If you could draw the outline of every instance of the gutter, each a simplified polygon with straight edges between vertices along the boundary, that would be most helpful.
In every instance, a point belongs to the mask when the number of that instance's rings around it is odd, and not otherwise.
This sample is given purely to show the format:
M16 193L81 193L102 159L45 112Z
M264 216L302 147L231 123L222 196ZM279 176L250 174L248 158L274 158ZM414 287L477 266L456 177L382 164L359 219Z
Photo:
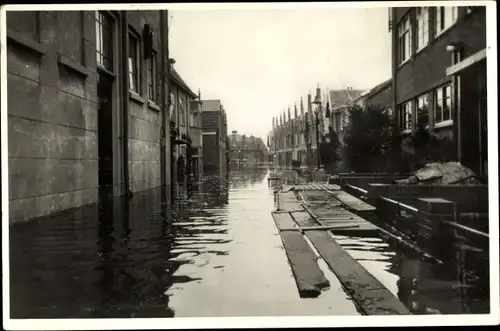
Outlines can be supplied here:
M128 22L127 11L122 10L121 13L122 47L122 68L121 66L122 72L122 123L123 135L122 146L124 173L124 196L131 196L129 177L129 158L128 151L129 153L128 144L129 140L128 129L129 103L129 86L128 63L128 46L129 42L128 33Z

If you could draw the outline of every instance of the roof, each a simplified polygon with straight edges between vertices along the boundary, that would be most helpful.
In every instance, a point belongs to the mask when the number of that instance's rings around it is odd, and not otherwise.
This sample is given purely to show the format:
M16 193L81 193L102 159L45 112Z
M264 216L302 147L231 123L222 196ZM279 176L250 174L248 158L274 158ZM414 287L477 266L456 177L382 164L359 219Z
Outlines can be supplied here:
M343 90L329 90L330 96L331 107L339 107L350 104L364 92L361 90L355 90L353 89L348 91L345 89L341 89Z
M211 111L220 111L222 105L220 100L202 100L202 112Z
M185 82L174 68L171 68L170 73L170 79L180 88L189 94L194 98L196 98L198 97L189 87Z
M381 91L390 86L391 86L392 80L392 78L389 79L377 85L371 89L367 95L368 96L374 95L375 94Z

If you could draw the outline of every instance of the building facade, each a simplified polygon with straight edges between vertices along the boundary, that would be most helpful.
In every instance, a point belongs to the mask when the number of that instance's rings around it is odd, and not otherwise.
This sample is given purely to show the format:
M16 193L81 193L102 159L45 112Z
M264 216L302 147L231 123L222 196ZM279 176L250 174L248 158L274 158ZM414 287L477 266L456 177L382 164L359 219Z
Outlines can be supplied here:
M198 95L193 92L171 64L169 75L170 93L171 126L175 128L171 153L172 165L172 182L178 185L186 185L193 175L199 177L200 173L199 168L199 154L202 147L200 133L201 102Z
M220 176L225 176L228 170L229 152L229 141L227 133L227 119L225 110L220 100L202 100L202 132L203 154L203 172L209 174L217 174Z
M362 91L357 89L325 90L323 96L320 88L318 86L313 100L311 93L307 95L307 111L304 112L303 100L300 101L300 114L295 105L294 108L294 118L292 118L290 108L287 117L284 111L279 117L273 118L273 128L269 135L269 152L271 155L271 160L276 167L292 167L292 161L299 161L302 167L318 167L318 156L317 145L324 135L328 133L331 126L342 141L343 132L348 120L349 110L355 105L355 99L361 95ZM319 166L321 166L321 160L319 160Z
M230 143L229 156L231 165L236 167L245 165L250 166L257 166L259 163L268 162L269 158L269 153L265 143L260 137L241 135L236 131L232 131L229 139Z
M190 101L189 124L189 134L191 141L191 151L190 155L191 161L191 165L190 167L192 176L197 182L201 179L203 175L203 155L202 132L202 104L201 100L200 91L198 91L198 99Z
M168 85L164 80L168 59L168 34L167 11L7 11L8 109L10 213L11 223L97 202L102 196L119 196L170 185L170 139L166 104Z
M322 131L323 115L321 111L316 114L315 107L313 107L313 102L312 95L309 93L307 97L307 110L304 109L303 98L300 102L300 114L296 106L294 106L294 118L292 118L290 107L286 114L284 110L278 117L273 118L272 123L272 130L269 134L269 151L274 167L292 167L292 161L299 161L302 167L312 167L316 164L317 152L317 143Z
M485 175L487 171L486 94L486 7L481 6L467 7L445 6L447 7L399 7L390 9L390 27L392 35L392 108L400 134L405 135L411 134L420 126L426 127L432 133L442 137L449 137L456 145L456 159L480 175Z

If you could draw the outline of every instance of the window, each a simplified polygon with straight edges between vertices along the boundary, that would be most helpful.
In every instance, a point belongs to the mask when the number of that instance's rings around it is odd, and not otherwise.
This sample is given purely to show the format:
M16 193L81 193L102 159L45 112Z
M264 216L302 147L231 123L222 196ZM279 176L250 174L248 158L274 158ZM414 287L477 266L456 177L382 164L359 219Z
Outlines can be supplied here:
M185 98L181 97L179 99L179 113L180 119L179 117L179 122L181 125L185 125L185 106L184 99Z
M429 108L428 101L428 96L426 93L425 95L419 96L416 103L417 107L417 125L422 127L426 129L428 128L428 112Z
M458 17L458 7L452 7L436 7L435 24L435 34L438 35L443 32L450 27L455 23Z
M398 28L398 41L399 63L401 64L407 60L411 57L411 30L410 19L408 15L407 17L400 22Z
M421 49L427 45L429 41L429 11L428 7L420 7L416 9L417 17L417 50Z
M109 14L104 12L98 11L95 13L96 17L96 50L97 64L103 67L108 70L113 71L113 30L112 19Z
M170 115L171 121L172 121L176 122L177 108L177 106L176 97L174 93L170 93L171 112Z
M157 78L156 74L157 70L156 65L156 54L157 53L153 52L150 59L148 61L147 79L148 93L148 97L150 101L156 102L157 100L157 95L156 82Z
M451 85L448 85L437 89L435 93L435 105L434 120L435 124L451 120Z
M139 69L139 59L138 38L129 33L129 52L128 57L129 79L129 89L135 92L139 93L139 75L138 77Z
M401 105L400 110L400 127L401 131L408 131L412 129L412 105L411 101L405 103Z

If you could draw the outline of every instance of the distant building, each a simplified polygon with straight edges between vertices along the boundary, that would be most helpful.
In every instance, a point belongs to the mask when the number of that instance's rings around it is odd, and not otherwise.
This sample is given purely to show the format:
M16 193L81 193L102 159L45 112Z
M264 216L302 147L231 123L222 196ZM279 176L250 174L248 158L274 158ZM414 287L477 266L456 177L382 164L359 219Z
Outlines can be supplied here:
M231 164L236 165L244 163L248 165L256 165L262 162L268 162L269 153L265 143L260 137L255 137L252 135L248 136L244 135L239 135L236 130L231 132L230 139L230 156Z
M220 100L202 100L202 131L203 137L202 141L203 147L203 168L205 173L216 173L222 176L227 175L229 155L229 140L227 134L227 120L225 111Z
M329 100L324 100L325 108L326 110L326 103L329 102L330 106L330 122L329 124L337 134L340 140L343 141L344 131L347 124L349 120L349 112L355 104L355 100L364 92L362 90L354 89L344 89L340 90L329 90ZM327 132L328 128L327 126L325 132Z
M486 98L487 94L486 77L486 6L447 6L445 7L395 7L390 9L390 26L392 38L392 108L401 135L408 135L415 131L419 124L428 125L428 130L437 135L451 138L456 144L456 159L483 176L487 171L487 134L486 115L487 111Z

